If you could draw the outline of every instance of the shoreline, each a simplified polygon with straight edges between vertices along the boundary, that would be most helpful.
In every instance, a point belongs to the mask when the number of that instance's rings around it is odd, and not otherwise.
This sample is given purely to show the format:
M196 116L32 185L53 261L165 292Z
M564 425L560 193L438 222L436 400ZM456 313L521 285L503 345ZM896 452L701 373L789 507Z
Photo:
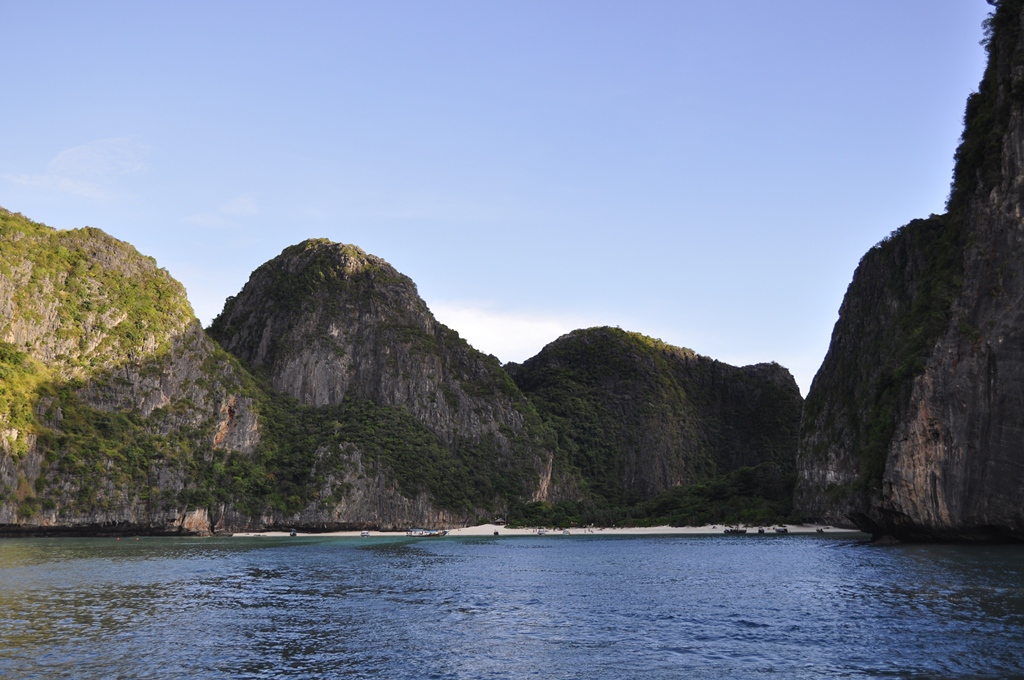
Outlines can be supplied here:
M595 536L688 535L693 536L724 535L727 525L722 524L693 527L656 526L652 527L596 527L556 529L546 527L512 528L491 523L448 530L447 537L480 537L535 536L539 535L556 536L568 535L573 536ZM787 524L760 527L741 525L748 532L744 535L758 535L758 528L764 528L764 535L829 534L868 535L858 530L817 524ZM337 537L361 537L363 532L355 531L306 532L298 531L296 536ZM233 533L233 537L291 537L291 531L265 531L259 532ZM394 537L406 537L405 531L368 531L366 538ZM786 534L777 534L774 529L778 526L787 528Z

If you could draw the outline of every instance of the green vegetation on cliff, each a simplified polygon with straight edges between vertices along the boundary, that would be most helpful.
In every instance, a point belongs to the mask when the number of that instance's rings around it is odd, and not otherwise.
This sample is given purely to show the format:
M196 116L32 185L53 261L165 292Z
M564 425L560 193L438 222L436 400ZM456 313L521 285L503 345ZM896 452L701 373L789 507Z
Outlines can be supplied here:
M203 338L181 285L129 245L91 228L60 231L0 209L0 309L3 313L0 348L0 492L0 509L14 503L18 519L31 519L49 510L59 522L88 518L129 516L139 511L172 513L202 481L198 471L214 455L212 445L216 416L213 401L227 389L241 388L240 375L231 373L232 360Z
M955 161L951 190L947 208L952 215L960 217L972 197L985 194L1004 180L1002 161L1004 139L1016 104L1024 94L1022 81L1011 77L1012 72L1024 66L1024 52L1018 48L1022 28L1021 23L1022 0L997 0L996 8L984 22L985 38L983 42L987 53L987 65L977 91L969 96L965 108L963 133L954 157Z
M663 491L652 498L629 506L612 506L591 501L562 501L557 503L535 502L517 504L510 513L509 526L516 527L551 526L561 527L574 526L700 526L708 524L730 524L767 525L792 520L793 472L775 463L764 463L755 467L742 467L696 483L682 485Z
M768 461L755 467L743 467L718 475L707 481L668 490L639 506L630 522L645 525L698 526L708 524L731 524L766 525L786 521L791 517L794 480L792 470Z
M71 367L109 366L140 355L148 343L156 343L165 351L173 334L182 330L194 318L182 286L165 271L157 268L152 258L142 256L129 245L90 227L61 232L0 208L0 284L10 296L1 302L6 313L0 321L0 336L28 335L36 350L49 353L56 360Z
M48 373L44 367L14 345L7 342L0 342L0 445L6 446L16 459L27 453L27 435L38 435L40 431L34 412L37 389L48 379Z
M194 320L182 286L129 245L92 228L58 231L0 208L0 325L0 420L0 457L9 456L10 464L0 475L0 499L17 505L17 515L23 519L57 507L63 516L102 512L129 502L156 503L150 479L157 468L178 465L189 459L202 438L189 427L166 428L135 410L96 408L78 393L86 384L129 383L128 374L157 376L165 369L164 360L177 339ZM39 456L34 463L26 457L33 452Z
M517 499L533 495L554 447L551 437L528 402L495 358L476 351L454 331L437 322L418 294L414 283L381 259L353 246L314 238L288 248L256 269L239 295L230 298L209 329L210 336L248 365L271 389L290 395L305 407L340 408L345 419L354 417L351 404L375 405L382 413L403 413L431 433L437 443L416 456L395 453L387 463L407 498L427 490L435 506L462 514L499 510ZM395 443L403 438L403 420L377 424L379 433L396 427Z
M251 513L267 506L287 514L296 513L316 498L328 475L340 479L355 471L353 461L345 454L352 446L359 451L365 475L376 475L379 470L395 481L401 494L410 500L425 492L441 508L459 511L490 507L495 497L515 497L522 493L522 480L514 469L507 475L494 474L494 462L485 448L463 441L454 453L422 424L404 409L376 405L367 400L350 398L340 404L315 407L305 406L290 397L269 390L257 408L266 427L253 465L246 469L235 469L232 479L226 478L216 486L218 497L233 501Z
M934 215L926 220L916 220L896 231L865 254L847 294L850 303L845 303L833 334L832 348L817 376L805 404L804 423L819 423L827 403L839 401L841 408L833 407L827 418L830 427L840 427L830 439L848 441L856 455L860 471L858 489L871 490L880 486L889 444L895 429L900 407L908 401L914 378L921 374L936 341L948 326L952 304L962 285L962 255L958 230L950 225L956 219L948 215Z
M802 512L823 512L823 504L843 505L852 495L880 493L887 457L898 422L909 402L915 378L922 374L940 338L951 329L954 304L964 287L965 255L972 241L967 224L977 218L971 213L971 202L986 196L1003 181L1003 144L1014 107L1024 93L1009 74L1024 65L1024 53L1017 49L1021 28L1022 0L1001 0L985 25L988 64L977 92L968 97L961 140L955 154L955 168L946 214L915 220L891 234L864 255L847 292L825 361L818 373L806 400L801 447L802 466L825 468L830 448L849 452L858 470L856 482L845 486L833 483L828 490L802 490ZM973 343L979 341L982 331L963 321L955 331Z
M609 327L576 331L553 342L523 365L509 365L510 373L557 436L559 449L584 480L588 494L587 502L571 506L535 504L516 507L510 519L525 523L546 512L554 520L562 516L577 522L605 524L663 521L756 521L769 515L781 520L789 511L801 400L796 384L785 369L770 365L735 368L643 335ZM763 488L733 482L738 470L755 468L782 482Z
M541 353L521 366L508 366L514 378L558 436L558 446L581 472L592 494L614 506L632 505L645 498L659 486L690 478L704 478L715 471L711 452L702 447L692 404L683 386L676 380L667 358L676 351L682 359L696 356L687 349L674 348L642 335L609 328L587 332L579 331L546 347ZM673 479L656 479L634 469L630 456L662 453L653 449L659 445L682 448L674 458L664 457L657 468L672 467Z
M791 465L793 429L801 400L790 375L778 366L730 367L644 336L613 329L579 331L552 344L523 366L505 368L434 319L411 282L382 260L351 246L310 239L260 267L208 331L234 355L217 346L198 328L180 285L131 247L92 228L61 232L3 211L0 304L5 313L0 345L0 508L4 522L139 523L164 531L196 508L238 522L361 522L331 514L356 498L374 508L396 493L430 512L476 520L479 514L507 510L511 520L544 517L552 523L757 520L782 517Z

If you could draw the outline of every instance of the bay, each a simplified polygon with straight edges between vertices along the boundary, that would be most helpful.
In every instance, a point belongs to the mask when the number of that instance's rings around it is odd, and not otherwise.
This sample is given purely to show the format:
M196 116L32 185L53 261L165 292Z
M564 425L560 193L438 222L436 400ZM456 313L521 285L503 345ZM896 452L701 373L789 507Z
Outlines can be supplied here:
M0 542L0 676L7 678L577 678L585 680L620 678L1024 677L1024 546L872 546L857 538L830 536L556 536L419 539L310 537L274 538L9 539Z

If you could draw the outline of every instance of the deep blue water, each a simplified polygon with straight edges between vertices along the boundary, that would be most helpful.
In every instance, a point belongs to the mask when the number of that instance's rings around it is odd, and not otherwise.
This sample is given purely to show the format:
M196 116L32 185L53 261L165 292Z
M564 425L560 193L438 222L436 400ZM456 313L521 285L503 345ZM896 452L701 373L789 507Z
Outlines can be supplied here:
M419 539L259 538L185 539L24 539L0 541L0 676L7 678L316 678L349 677L416 678L621 678L1024 677L1024 547L909 546L876 547L848 537L747 535L735 537L631 537L575 536Z

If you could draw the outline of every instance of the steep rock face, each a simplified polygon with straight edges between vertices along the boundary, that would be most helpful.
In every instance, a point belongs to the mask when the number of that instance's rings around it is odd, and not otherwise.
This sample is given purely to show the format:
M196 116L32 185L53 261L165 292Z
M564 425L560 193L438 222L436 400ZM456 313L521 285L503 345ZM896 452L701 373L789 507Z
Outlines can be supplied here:
M293 268L262 290L272 311L258 354L242 354L274 382L268 390L197 325L180 284L129 246L93 228L61 232L0 210L0 307L4 312L0 334L0 534L203 533L290 527L310 529L445 526L469 522L518 500L560 493L551 482L554 445L532 408L493 358L481 355L431 317L409 281L381 261L348 247L292 248L313 257L308 262L278 260ZM238 301L254 300L251 286Z
M374 463L358 445L347 442L335 447L321 447L317 452L314 470L324 472L314 501L294 515L275 519L270 525L298 526L317 531L369 529L402 530L412 526L439 528L464 525L476 518L466 512L438 507L438 503L425 488L409 493L386 472L384 466Z
M5 341L27 349L33 357L46 364L59 366L66 375L80 377L97 368L106 368L150 354L184 330L193 318L181 285L132 248L97 229L87 228L58 232L0 208L0 225L4 246L0 267L0 336Z
M93 228L60 232L0 209L0 397L0 525L31 532L34 527L133 526L177 532L190 514L179 495L197 483L189 462L217 450L251 454L258 443L257 420L251 397L240 393L240 379L227 356L211 343L193 317L181 285L132 247Z
M586 481L590 490L614 504L632 504L677 486L705 480L714 475L771 461L792 471L802 399L793 377L780 365L766 364L737 368L639 334L606 327L578 330L559 338L523 364L506 368L558 434L561 448Z
M978 92L969 99L948 214L906 226L865 256L844 301L828 355L809 393L801 437L797 506L808 516L851 520L874 535L891 534L904 540L1024 540L1024 223L1021 216L1024 185L1024 11L1019 0L999 2L989 26L989 64Z
M476 484L495 489L490 505L499 508L511 497L540 497L561 492L544 483L550 478L554 457L536 414L494 357L483 355L433 318L411 280L380 259L352 246L321 240L309 240L284 250L281 255L258 268L240 293L229 301L209 330L211 337L268 379L273 387L307 405L317 407L335 406L354 399L408 412L443 443L459 467L471 467L479 473Z
M909 224L864 255L845 297L827 355L813 383L804 406L799 458L799 483L796 490L796 507L806 516L839 525L850 525L852 516L870 501L871 490L880 486L888 446L894 432L897 411L909 397L911 376L922 368L922 357L945 322L944 308L949 304L956 271L937 272L934 265L948 227L948 218L936 216Z

